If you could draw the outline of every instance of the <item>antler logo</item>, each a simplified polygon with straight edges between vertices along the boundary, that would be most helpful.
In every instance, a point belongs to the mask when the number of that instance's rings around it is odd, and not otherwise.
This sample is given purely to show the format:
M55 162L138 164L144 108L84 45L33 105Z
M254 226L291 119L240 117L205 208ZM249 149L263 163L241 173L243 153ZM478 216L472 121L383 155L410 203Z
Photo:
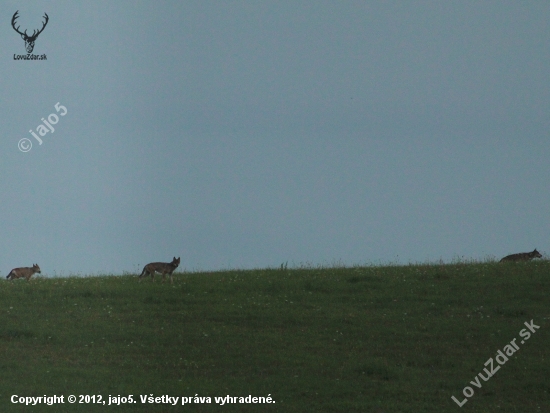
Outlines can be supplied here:
M45 23L44 21L43 26L37 33L35 29L30 37L27 34L27 29L23 34L19 29L20 26L16 27L15 28L16 20L18 17L18 11L16 11L12 18L12 26L17 33L19 33L25 42L25 47L28 53L32 53L34 48L35 41L39 34L43 31L47 24L49 19L48 15L44 12Z

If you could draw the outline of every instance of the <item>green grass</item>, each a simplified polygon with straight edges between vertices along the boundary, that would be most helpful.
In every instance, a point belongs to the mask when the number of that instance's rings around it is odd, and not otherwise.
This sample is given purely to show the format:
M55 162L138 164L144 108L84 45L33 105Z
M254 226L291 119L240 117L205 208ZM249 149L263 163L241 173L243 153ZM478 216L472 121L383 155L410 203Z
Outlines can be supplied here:
M134 275L79 278L40 278L0 283L0 381L0 411L47 412L141 411L146 412L192 411L197 412L398 412L550 412L549 311L550 261L534 261L530 263L485 263L380 267L234 271L178 274L174 284L146 281L139 283ZM27 396L67 395L132 395L138 404L115 406L77 404L24 406L10 403L11 395ZM480 390L469 384L484 367L485 362L516 337L520 348ZM142 404L138 395L212 397L212 403L178 406ZM276 404L250 404L216 405L214 396L272 396ZM532 318L541 328L521 345L519 333ZM461 409L451 399L452 394L461 401L464 386L474 387L475 393Z

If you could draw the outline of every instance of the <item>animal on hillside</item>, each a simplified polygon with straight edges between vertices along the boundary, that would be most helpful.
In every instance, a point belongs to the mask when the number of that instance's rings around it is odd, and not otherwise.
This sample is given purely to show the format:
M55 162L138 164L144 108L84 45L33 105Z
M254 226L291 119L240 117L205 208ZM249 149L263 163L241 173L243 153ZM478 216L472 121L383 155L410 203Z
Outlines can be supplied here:
M165 276L167 273L170 277L171 283L173 283L173 273L175 269L179 266L180 262L179 256L177 259L174 257L172 262L168 263L157 262L146 264L139 278L141 279L141 277L151 275L154 283L154 278L155 272L162 274L162 282L164 282Z
M512 254L507 256L501 259L500 262L506 262L529 261L535 258L542 258L542 255L535 249L531 252Z
M38 273L40 274L41 272L40 268L37 263L32 265L34 266L30 267L26 267L16 268L12 269L10 273L5 277L9 280L17 279L18 278L25 277L27 281L29 281L33 274Z

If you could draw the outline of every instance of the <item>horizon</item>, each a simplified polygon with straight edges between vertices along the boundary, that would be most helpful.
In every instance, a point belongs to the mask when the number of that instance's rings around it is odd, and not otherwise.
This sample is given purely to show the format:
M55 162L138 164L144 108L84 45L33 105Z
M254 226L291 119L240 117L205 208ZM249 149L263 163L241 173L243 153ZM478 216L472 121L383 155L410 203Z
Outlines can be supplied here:
M549 251L548 237L550 195L543 184L550 178L550 69L550 3L485 3L452 1L412 3L302 1L158 3L102 0L89 4L32 0L24 4L9 0L1 5L0 41L2 82L0 110L3 161L0 166L4 235L0 241L0 273L38 261L48 273L116 273L139 271L149 262L165 262L181 256L181 267L209 271L228 268L278 267L282 262L323 264L337 261L349 266L367 262L448 262L457 257L500 257L530 250ZM10 24L16 11L19 32L39 30L32 53L46 60L24 60L26 43Z

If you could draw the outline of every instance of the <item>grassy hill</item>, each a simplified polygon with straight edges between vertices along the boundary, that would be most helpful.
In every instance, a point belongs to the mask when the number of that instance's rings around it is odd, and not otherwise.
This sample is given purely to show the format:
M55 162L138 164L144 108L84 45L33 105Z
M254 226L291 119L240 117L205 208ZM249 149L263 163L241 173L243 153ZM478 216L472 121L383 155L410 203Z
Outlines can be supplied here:
M0 381L0 411L49 412L139 411L250 412L267 411L290 412L546 412L550 411L549 311L550 261L535 261L528 263L487 263L382 267L236 271L178 274L173 285L147 279L140 283L134 275L77 278L40 278L0 283ZM488 381L480 380L481 389L470 383L485 368L485 364L515 338L519 348ZM28 406L10 403L11 396L64 396L65 404ZM274 404L235 403L217 404L215 397L272 397ZM140 396L179 396L178 405L141 403ZM109 407L109 396L132 396L137 403ZM521 344L520 332L530 320L540 328ZM78 395L101 396L105 404L78 403ZM211 397L211 403L181 404L181 397L196 397ZM465 385L475 392L461 408L450 397L462 402ZM76 404L68 404L68 395L77 395Z

